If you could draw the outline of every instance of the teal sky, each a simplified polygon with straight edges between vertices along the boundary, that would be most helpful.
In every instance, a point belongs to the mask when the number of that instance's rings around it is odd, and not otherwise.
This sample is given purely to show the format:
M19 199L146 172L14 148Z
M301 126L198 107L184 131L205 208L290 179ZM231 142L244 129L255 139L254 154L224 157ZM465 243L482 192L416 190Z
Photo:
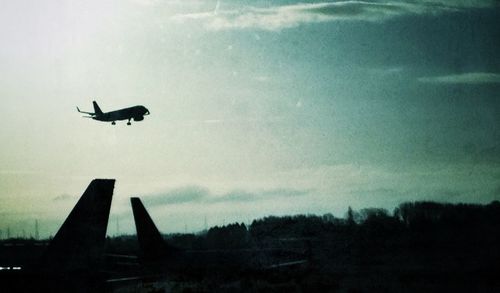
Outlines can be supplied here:
M162 232L197 231L209 226L273 215L305 213L344 215L347 208L383 207L391 210L401 202L420 200L484 203L500 199L500 10L496 1L453 1L449 0L401 1L207 1L187 0L85 1L20 1L3 1L0 5L0 93L3 122L0 127L0 239L9 227L11 236L34 233L34 220L39 219L41 237L54 234L92 178L117 178L108 234L125 233L135 232L128 197L141 196ZM144 121L128 126L122 121L114 125L82 118L74 107L89 111L95 99L105 112L142 103L152 112Z

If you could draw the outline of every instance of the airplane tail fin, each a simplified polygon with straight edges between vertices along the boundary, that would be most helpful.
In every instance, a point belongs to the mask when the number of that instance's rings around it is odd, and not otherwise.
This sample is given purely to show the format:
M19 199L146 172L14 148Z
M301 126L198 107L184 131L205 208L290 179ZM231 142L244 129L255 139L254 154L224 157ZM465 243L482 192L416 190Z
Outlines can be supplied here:
M99 106L98 105L96 101L93 101L93 105L95 114L98 115L102 115L103 113Z
M113 179L96 179L91 182L50 243L42 259L42 265L46 270L63 272L87 270L96 268L100 262L104 248L106 232L107 227L115 180Z
M146 261L151 261L170 256L178 249L171 246L166 243L160 233L144 206L139 198L135 197L131 197L131 202L139 245L142 253L142 258Z

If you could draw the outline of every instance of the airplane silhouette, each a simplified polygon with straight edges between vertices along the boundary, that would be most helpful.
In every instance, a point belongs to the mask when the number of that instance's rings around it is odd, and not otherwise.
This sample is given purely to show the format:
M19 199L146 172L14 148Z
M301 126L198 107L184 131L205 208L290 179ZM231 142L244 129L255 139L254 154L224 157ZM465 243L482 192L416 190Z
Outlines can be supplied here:
M138 197L131 197L131 202L140 251L139 258L143 265L157 271L173 273L175 271L193 271L199 269L205 270L209 268L215 269L219 268L230 269L234 271L243 270L264 270L275 269L285 267L296 267L309 263L305 252L298 252L286 251L282 249L233 249L211 250L185 250L172 246L165 241L141 201Z
M35 259L23 264L10 265L4 270L0 271L0 284L10 292L90 292L101 291L102 285L106 275L103 269L106 233L115 180L111 179L94 179L89 185L39 259Z
M241 274L245 276L264 274L280 271L287 267L300 271L307 268L309 264L309 259L304 252L290 251L280 248L256 249L252 248L232 249L210 249L206 250L184 249L172 246L165 241L146 209L138 197L130 198L136 228L139 251L138 255L108 255L121 259L121 264L131 268L137 267L136 272L132 269L128 273L109 278L105 282L108 289L125 292L124 288L148 288L153 287L159 291L166 288L169 278L174 280L180 277L186 281L193 276L196 283L200 275L215 274L217 279L224 274Z
M83 117L105 122L113 122L110 124L115 125L117 120L128 120L127 125L131 125L130 119L132 119L135 121L142 121L145 115L149 115L150 114L149 110L145 107L141 105L130 107L108 112L103 112L98 105L96 101L93 101L94 113L82 111L77 107L79 113L89 114L91 116L83 116Z
M190 250L177 248L166 243L139 198L131 198L132 207L140 250L139 255L128 255L106 254L105 249L106 232L115 181L114 179L93 179L39 259L26 260L23 264L18 264L14 257L1 265L0 274L0 284L11 292L30 292L34 291L49 292L86 292L109 291L114 288L128 288L130 284L140 286L144 282L157 281L161 284L169 274L185 274L191 272L230 270L238 271L251 270L272 270L284 267L297 267L307 263L303 253L286 253L279 257L283 262L273 258L269 264L261 262L258 255L262 252L254 249ZM276 252L274 248L266 252Z

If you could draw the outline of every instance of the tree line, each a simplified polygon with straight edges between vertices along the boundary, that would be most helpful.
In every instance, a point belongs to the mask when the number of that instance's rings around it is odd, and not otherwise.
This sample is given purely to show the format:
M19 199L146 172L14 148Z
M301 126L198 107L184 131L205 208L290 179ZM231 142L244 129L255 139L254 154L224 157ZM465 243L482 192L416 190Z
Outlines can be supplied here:
M498 233L500 226L500 202L494 201L487 205L473 204L453 204L424 201L402 203L391 213L385 209L377 208L367 208L356 211L349 207L344 217L336 217L331 214L311 215L270 216L255 220L248 226L243 223L235 223L223 226L214 226L203 233L195 234L179 234L167 235L167 240L171 243L187 249L232 249L247 248L263 245L272 245L277 243L296 242L312 240L339 241L350 242L354 245L372 248L394 242L407 245L414 243L428 244L432 242L441 241L449 242L454 241L498 241Z

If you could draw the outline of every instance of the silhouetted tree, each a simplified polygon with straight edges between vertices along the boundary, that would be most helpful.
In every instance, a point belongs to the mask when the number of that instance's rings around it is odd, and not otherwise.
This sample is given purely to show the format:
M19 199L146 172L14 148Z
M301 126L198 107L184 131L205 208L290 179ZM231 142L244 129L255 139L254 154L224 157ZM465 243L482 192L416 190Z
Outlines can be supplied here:
M354 217L354 213L351 207L351 206L348 207L347 216L347 224L350 226L354 226L356 223Z
M226 226L220 227L217 226L209 229L206 236L206 241L209 248L226 249L242 248L247 246L249 237L247 229L245 224L234 223Z

